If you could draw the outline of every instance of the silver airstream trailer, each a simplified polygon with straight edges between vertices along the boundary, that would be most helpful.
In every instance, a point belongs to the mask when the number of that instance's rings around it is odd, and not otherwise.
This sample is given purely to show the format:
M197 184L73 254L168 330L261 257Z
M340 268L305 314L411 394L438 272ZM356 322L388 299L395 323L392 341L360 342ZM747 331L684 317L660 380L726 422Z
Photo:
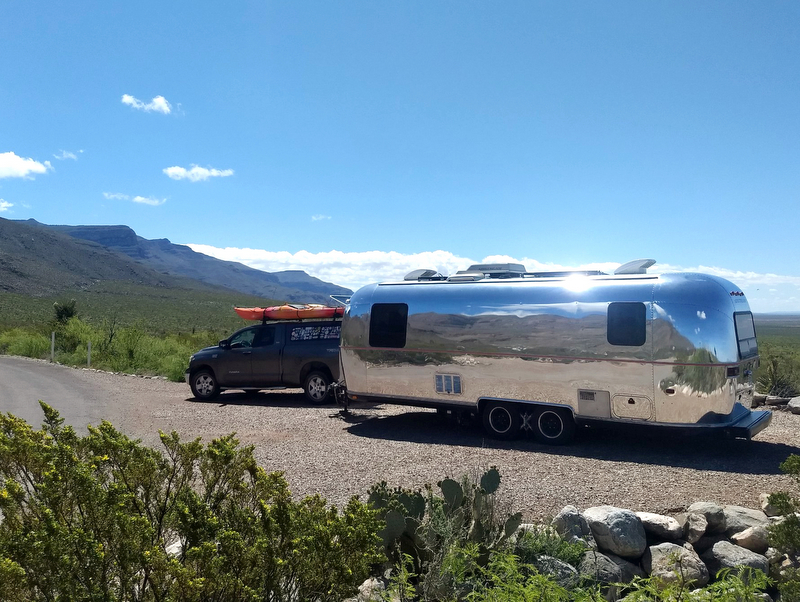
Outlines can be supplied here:
M346 405L349 400L364 400L470 412L480 416L488 435L507 440L529 430L542 442L558 444L570 441L576 426L599 422L630 423L712 430L748 439L767 427L772 417L770 411L750 411L753 393L752 372L759 358L753 317L743 292L734 284L715 276L691 273L647 274L654 260L638 260L622 266L612 274L597 272L529 273L519 264L477 265L447 278L430 269L413 271L402 281L367 285L351 295L342 324L340 356L342 381L337 385L337 398Z

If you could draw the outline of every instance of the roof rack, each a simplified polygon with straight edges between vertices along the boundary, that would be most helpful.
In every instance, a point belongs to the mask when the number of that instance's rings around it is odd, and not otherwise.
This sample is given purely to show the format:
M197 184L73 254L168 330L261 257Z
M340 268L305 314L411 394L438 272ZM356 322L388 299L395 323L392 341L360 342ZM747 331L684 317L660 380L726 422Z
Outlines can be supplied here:
M578 270L572 271L563 271L541 272L529 272L524 275L536 278L560 278L578 275L579 276L596 276L607 275L606 273L598 270L586 270L584 271Z

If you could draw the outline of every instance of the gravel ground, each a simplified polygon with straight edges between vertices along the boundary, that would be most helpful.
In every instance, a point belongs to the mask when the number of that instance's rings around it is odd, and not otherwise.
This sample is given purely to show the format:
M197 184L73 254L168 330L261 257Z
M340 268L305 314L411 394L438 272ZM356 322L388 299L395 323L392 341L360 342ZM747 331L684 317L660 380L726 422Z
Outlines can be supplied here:
M92 390L94 400L92 408L76 413L94 424L106 418L124 432L158 446L158 430L177 430L184 439L199 436L205 440L234 431L242 442L255 445L257 461L267 470L283 470L295 495L319 493L339 507L353 495L365 496L371 484L380 481L411 488L497 465L502 475L501 495L529 520L551 517L568 503L581 509L606 503L638 511L676 513L699 499L758 508L759 493L793 489L794 483L779 471L778 465L792 453L800 454L800 416L780 411L774 413L772 425L750 442L625 430L583 429L570 447L548 447L527 438L508 443L487 439L478 425L461 425L432 411L390 405L354 405L350 417L342 417L335 406L316 407L306 403L301 391L272 391L253 394L226 391L213 404L193 401L186 384L47 365L36 370L59 370L58 381L81 391ZM59 410L59 400L44 399Z

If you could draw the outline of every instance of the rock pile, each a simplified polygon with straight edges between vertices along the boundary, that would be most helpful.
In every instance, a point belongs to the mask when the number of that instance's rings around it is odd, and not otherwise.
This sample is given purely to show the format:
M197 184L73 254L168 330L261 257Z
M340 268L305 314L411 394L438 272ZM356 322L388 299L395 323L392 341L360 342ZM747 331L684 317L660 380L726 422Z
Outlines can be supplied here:
M765 406L769 406L769 409L785 410L794 414L800 414L800 396L791 398L778 396L759 394L755 394L753 400L753 407Z

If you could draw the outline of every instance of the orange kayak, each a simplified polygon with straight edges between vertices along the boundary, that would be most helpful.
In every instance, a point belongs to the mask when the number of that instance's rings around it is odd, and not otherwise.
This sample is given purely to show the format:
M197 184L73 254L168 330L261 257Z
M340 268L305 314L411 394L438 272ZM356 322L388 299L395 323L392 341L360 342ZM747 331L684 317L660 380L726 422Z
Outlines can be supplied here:
M245 308L235 307L234 310L240 317L246 320L287 319L322 318L342 317L344 313L344 307L330 307L316 304L296 305L290 305L285 305L263 308Z

